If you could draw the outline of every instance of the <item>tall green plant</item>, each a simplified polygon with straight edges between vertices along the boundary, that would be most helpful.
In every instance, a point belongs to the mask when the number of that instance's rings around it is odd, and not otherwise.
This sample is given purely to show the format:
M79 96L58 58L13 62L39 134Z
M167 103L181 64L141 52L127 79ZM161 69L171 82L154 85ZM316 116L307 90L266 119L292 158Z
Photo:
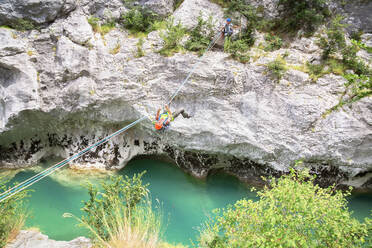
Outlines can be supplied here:
M212 41L214 34L214 32L212 22L212 17L209 18L208 21L204 21L201 15L198 18L198 23L196 27L191 30L189 40L185 43L185 48L190 51L196 51L201 55L208 46L211 41Z
M308 172L297 172L292 169L290 174L277 179L271 178L270 183L270 188L265 187L262 191L258 191L259 201L255 202L243 199L236 202L233 206L229 206L225 209L215 211L217 217L206 223L199 239L199 247L218 248L228 247L232 248L259 247L322 247L326 248L339 247L369 247L366 239L371 229L371 219L366 219L365 223L361 223L351 216L351 212L348 210L346 196L350 195L350 191L344 192L336 190L334 186L323 189L314 183L315 176L310 176Z
M324 22L326 18L330 16L330 13L326 4L326 0L300 0L302 1L294 0L278 0L278 8L281 13L281 18L276 21L276 27L283 31L290 32L296 32L301 29L305 30L308 33L313 33L320 24Z
M80 219L70 214L66 213L63 217L75 217L80 223L84 227L89 229L96 244L100 247L110 247L114 248L129 247L155 247L160 241L161 217L157 211L153 211L151 201L148 197L148 184L143 184L142 177L145 172L133 176L132 178L119 176L111 177L109 181L102 182L100 187L88 184L89 200L83 202L84 206L82 210L84 214Z
M135 33L141 32L145 32L149 31L154 23L158 18L158 16L153 12L145 8L141 7L134 7L131 9L123 15L122 19L124 27Z
M181 42L182 38L184 37L186 33L186 29L184 28L180 22L179 22L175 26L174 21L174 20L175 19L171 18L167 21L166 25L166 29L165 31L160 33L160 36L163 40L164 44L161 50L159 50L159 53L166 56L170 56L179 51L182 49Z
M4 247L10 239L14 238L23 226L28 215L25 204L25 198L29 197L30 190L24 190L1 202L0 203L0 247ZM9 182L0 176L0 193L5 191L9 188L5 185Z

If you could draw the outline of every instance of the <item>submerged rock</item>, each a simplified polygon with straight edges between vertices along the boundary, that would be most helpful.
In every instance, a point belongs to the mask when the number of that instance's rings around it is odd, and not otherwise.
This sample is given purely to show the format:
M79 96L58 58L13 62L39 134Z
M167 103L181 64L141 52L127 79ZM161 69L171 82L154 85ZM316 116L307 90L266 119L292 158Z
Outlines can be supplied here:
M50 247L57 248L91 248L92 246L90 239L83 237L79 237L71 241L57 241L49 239L47 235L44 235L36 231L26 231L22 230L18 235L15 240L6 246L6 248L52 248Z

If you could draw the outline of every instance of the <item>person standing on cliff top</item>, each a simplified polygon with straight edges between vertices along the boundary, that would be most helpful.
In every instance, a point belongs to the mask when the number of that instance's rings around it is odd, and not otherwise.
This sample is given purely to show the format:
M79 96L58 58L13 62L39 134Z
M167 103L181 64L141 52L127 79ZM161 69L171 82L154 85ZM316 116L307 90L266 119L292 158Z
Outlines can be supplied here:
M169 108L168 105L165 105L165 109L166 111L161 114L160 113L161 109L159 108L157 111L156 117L156 121L154 121L156 131L157 130L165 130L169 128L170 124L171 121L175 121L173 120L178 117L181 113L184 119L185 118L190 118L190 116L183 110L185 109L181 109L172 114L172 113Z
M226 21L225 25L224 26L221 30L224 40L226 37L230 37L233 33L233 26L231 22L231 18L227 18Z

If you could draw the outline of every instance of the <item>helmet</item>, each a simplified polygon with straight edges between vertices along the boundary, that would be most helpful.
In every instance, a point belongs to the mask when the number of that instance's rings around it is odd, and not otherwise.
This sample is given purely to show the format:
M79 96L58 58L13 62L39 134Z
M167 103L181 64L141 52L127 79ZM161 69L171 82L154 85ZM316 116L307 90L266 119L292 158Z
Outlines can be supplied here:
M163 126L161 122L156 122L155 125L155 129L158 130L162 129Z
M227 18L226 20L227 22L231 22L231 18Z

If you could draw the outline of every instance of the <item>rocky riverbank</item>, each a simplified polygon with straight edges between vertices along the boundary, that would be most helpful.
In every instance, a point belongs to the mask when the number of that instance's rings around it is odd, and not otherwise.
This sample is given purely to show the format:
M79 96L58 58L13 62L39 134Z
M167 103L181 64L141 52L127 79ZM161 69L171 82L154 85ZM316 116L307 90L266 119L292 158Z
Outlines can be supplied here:
M222 169L248 181L259 180L261 176L278 175L284 173L299 160L317 174L324 185L335 183L372 189L372 101L368 97L325 115L328 110L337 104L344 91L345 77L333 74L325 74L314 83L307 72L300 69L309 61L320 60L321 52L315 36L310 38L300 37L294 39L288 46L272 52L265 52L259 46L264 41L263 34L256 33L256 41L250 52L251 62L243 64L231 59L229 55L218 49L208 52L197 68L194 75L172 104L171 109L183 108L194 117L188 119L178 118L169 131L163 133L155 132L150 121L145 121L75 161L78 166L92 168L120 169L135 156L144 155L166 156L171 159L180 167L196 176L203 177L213 170ZM31 166L41 159L50 156L68 157L143 115L153 115L176 89L199 57L194 53L178 53L170 57L165 57L156 52L162 47L161 30L151 32L144 40L142 58L136 55L138 39L122 28L114 28L104 35L94 31L87 19L91 16L117 18L128 10L121 1L63 1L49 0L42 7L35 5L38 15L25 0L12 11L8 12L12 2L6 1L0 4L0 21L5 25L19 18L30 19L38 25L38 30L22 31L0 27L0 165L4 168ZM185 0L176 11L166 6L173 6L173 0L161 1L140 1L162 15L172 15L187 27L194 27L200 12L206 17L212 14L216 27L223 22L223 11L221 7L208 1ZM365 29L362 39L365 44L371 44L372 35L366 22L370 21L363 11L352 13L348 21ZM267 70L267 64L280 56L285 58L288 69L280 80L274 79ZM264 1L264 12L269 16L274 5L271 1ZM371 62L371 55L361 50L358 55Z

